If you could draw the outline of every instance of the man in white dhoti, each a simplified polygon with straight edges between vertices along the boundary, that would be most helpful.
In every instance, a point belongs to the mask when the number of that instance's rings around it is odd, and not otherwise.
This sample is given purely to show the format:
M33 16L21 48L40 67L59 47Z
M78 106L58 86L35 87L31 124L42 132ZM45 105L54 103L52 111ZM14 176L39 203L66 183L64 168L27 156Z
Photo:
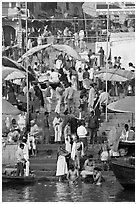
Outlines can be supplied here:
M62 130L62 121L59 114L57 112L56 115L53 121L53 125L55 133L55 137L54 142L61 142Z

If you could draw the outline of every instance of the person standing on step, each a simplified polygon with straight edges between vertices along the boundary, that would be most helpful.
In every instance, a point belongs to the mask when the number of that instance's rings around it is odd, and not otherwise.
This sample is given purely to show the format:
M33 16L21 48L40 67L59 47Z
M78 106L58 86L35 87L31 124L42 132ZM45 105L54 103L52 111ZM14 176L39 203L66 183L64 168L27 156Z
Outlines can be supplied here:
M59 114L57 112L56 115L53 121L53 126L55 134L55 137L54 142L58 142L61 143L62 129L62 120Z
M95 112L93 109L90 113L90 115L88 119L88 126L90 134L90 144L94 143L93 144L94 144L95 140L97 139L97 131L99 127L98 119L96 115L95 116Z
M59 177L59 181L62 181L63 178L66 174L67 176L68 170L66 159L65 157L69 154L68 153L65 149L63 145L59 147L57 155L57 163L56 176Z
M24 144L20 143L19 147L16 152L17 164L17 171L16 175L18 176L22 175L20 176L24 176L24 164L26 161L24 158L24 152L23 154Z
M71 158L74 162L75 163L75 167L78 169L80 169L81 165L80 167L80 160L82 156L83 158L84 154L84 147L83 142L81 142L80 143L79 138L77 135L74 139L74 141L72 147Z

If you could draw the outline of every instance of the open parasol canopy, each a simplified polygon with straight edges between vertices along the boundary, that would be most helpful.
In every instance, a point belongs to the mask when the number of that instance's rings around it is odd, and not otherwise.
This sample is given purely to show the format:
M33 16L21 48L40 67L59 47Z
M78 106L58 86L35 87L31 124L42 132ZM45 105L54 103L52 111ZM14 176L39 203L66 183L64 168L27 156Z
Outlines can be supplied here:
M25 73L16 69L12 68L10 68L6 67L2 69L2 79L4 80L8 80L21 79L26 78Z
M94 74L94 76L99 78L103 80L106 80L106 77L108 81L112 81L123 82L129 80L131 80L135 78L135 74L132 72L127 70L115 69L107 69L107 71L104 67L102 70L98 71L97 70Z
M44 44L46 45L42 45L34 47L29 50L20 58L19 58L18 62L22 62L25 58L30 56L37 52L38 52L43 49L45 49L49 47L51 47L59 51L63 52L72 57L76 59L81 60L81 57L76 50L71 47L67 45L60 45L56 44L54 45L48 44Z
M37 52L41 51L41 50L45 49L51 45L49 44L44 44L46 45L42 45L34 47L27 51L22 57L18 59L18 63L22 62L25 58L30 56Z
M81 60L81 57L76 50L71 47L67 45L62 45L54 44L56 45L52 45L52 47L59 51L63 52L72 57L78 60Z
M15 107L10 103L4 99L2 99L2 114L7 115L16 115L20 114L20 110Z
M22 71L25 71L25 68L19 63L7 57L3 56L2 59L2 65L6 67L16 68Z
M23 77L24 79L25 77L25 72L23 72L15 68L6 67L2 66L2 80L3 80L18 79Z
M18 70L23 72L27 72L25 67L23 66L19 63L7 57L3 56L2 59L2 63L3 67L7 67L11 69L12 68L18 69ZM32 70L30 69L28 72L30 80L32 81L35 80L36 77Z
M107 106L107 108L113 111L119 112L123 112L127 113L125 112L129 113L127 112L135 113L135 96L128 96L124 98L115 102L111 103Z

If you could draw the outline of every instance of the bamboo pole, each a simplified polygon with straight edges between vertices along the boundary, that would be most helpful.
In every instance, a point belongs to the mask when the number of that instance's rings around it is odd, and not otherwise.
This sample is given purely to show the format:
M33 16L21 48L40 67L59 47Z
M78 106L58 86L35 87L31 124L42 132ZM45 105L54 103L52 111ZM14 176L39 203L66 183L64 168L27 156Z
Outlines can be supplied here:
M26 70L27 76L26 80L27 86L27 124L29 121L29 80L28 69L28 65L27 60L28 60L26 57ZM27 19L28 21L27 17L28 19L27 12L27 2L25 2L26 12L26 51L27 53L27 48L28 34L27 29L28 31L28 24Z
M107 76L108 62L108 42L109 44L108 40L109 34L108 36L109 22L109 3L108 1L108 5L107 16L107 43L106 56L106 95L107 93L108 88L107 85L107 81L108 83ZM108 121L108 117L107 108L107 99L106 101L106 123Z

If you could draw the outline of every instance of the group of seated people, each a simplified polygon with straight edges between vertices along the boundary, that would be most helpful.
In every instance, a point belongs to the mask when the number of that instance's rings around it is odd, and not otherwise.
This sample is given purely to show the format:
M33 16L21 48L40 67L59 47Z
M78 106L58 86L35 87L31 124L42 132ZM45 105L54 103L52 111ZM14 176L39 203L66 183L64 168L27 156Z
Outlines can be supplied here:
M129 127L129 126L130 125L126 124L125 123L124 128L120 137L120 141L135 141L135 132L133 127Z

